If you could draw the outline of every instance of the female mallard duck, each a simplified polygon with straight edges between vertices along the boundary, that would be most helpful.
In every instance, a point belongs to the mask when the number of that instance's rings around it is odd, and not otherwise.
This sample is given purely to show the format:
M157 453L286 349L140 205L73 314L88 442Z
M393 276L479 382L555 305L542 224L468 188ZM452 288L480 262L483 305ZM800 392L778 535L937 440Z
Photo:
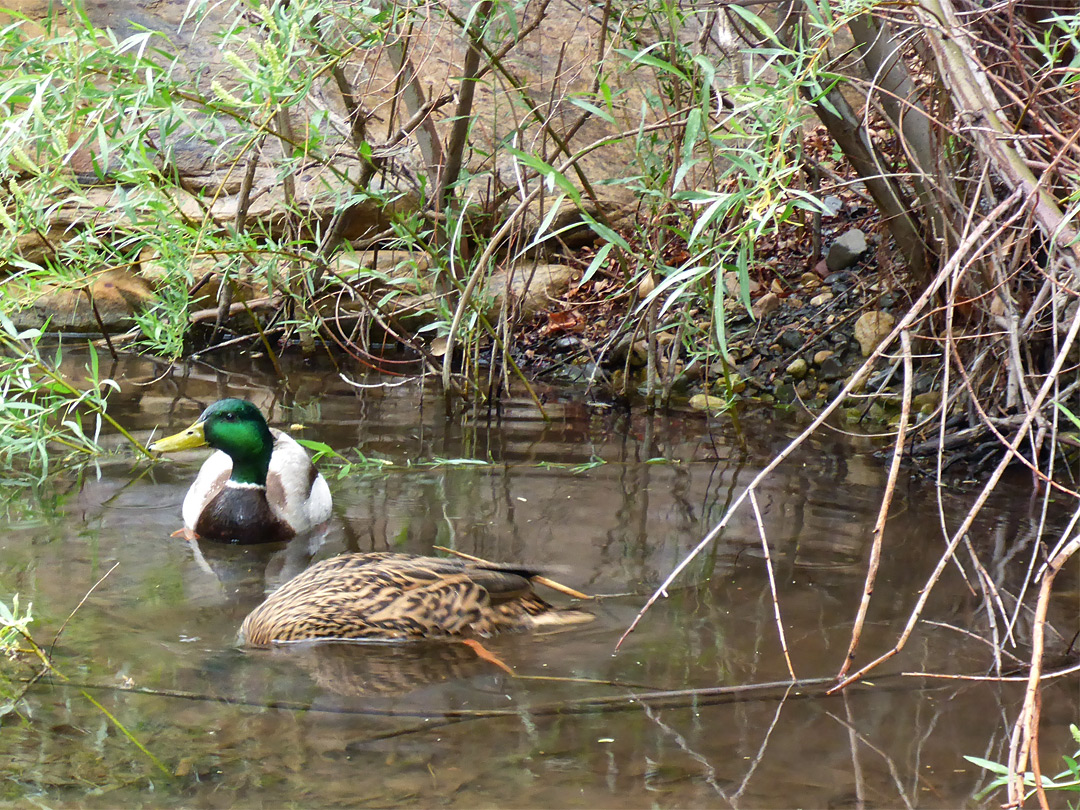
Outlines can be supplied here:
M590 621L595 617L580 610L555 608L533 593L532 581L539 573L522 566L381 552L346 554L317 563L275 591L244 620L240 633L241 641L258 647L280 642L320 639L400 640L492 635L498 632L570 625Z
M325 479L316 471L304 449L288 435L269 428L260 411L250 402L237 399L223 399L206 408L195 424L178 434L159 440L150 446L150 450L165 452L207 446L217 449L205 462L184 500L182 510L185 531L208 539L246 544L287 540L326 521L331 515L331 495Z

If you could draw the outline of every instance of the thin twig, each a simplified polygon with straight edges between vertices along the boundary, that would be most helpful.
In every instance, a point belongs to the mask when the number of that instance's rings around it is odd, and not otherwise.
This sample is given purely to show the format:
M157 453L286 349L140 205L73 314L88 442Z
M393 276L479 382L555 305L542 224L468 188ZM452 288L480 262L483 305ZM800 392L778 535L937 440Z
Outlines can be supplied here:
M1040 687L1045 638L1045 628L1053 582L1056 576L1065 564L1080 548L1080 534L1065 545L1047 564L1043 571L1032 631L1030 669L1023 707L1016 723L1013 736L1015 756L1010 755L1009 766L1009 801L1017 806L1022 804L1024 795L1023 778L1030 758L1037 793L1041 807L1047 810L1049 806L1043 785L1037 745L1038 740L1041 699ZM1014 745L1019 738L1020 746Z
M793 683L797 680L789 654L779 605L774 572L767 538L765 532L762 516L757 501L755 493L751 489L749 497L762 545L773 605L775 621L782 650Z
M862 596L853 627L848 652L836 677L843 678L854 661L879 569L885 527L898 479L910 415L913 382L911 340L910 332L906 329L900 333L903 353L904 379L900 420L897 429L892 458L877 518L873 530L873 539Z

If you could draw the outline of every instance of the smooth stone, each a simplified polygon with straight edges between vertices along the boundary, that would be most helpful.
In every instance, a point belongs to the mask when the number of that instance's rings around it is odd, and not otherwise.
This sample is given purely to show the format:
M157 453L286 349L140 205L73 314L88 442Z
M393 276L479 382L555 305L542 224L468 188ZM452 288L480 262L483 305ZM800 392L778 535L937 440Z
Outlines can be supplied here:
M833 356L835 352L828 350L823 350L816 352L813 358L813 364L816 366L820 366L829 358Z
M786 373L790 376L800 380L805 377L808 372L808 364L803 358L796 358L786 367Z
M775 294L770 292L760 297L753 308L755 318L761 319L766 317L780 307L780 298Z
M891 332L895 323L895 318L891 314L881 311L871 311L863 314L856 322L854 329L854 335L859 344L863 356L867 358Z
M831 292L823 292L811 299L810 302L811 306L818 307L822 306L830 301L834 298L834 294Z
M840 361L834 356L830 356L820 364L818 372L818 377L823 380L828 381L838 380L844 376L844 368Z
M829 248L826 258L826 264L828 269L835 272L848 268L855 264L861 255L867 251L868 245L865 234L859 229L852 229L847 231L835 240Z
M790 383L785 382L775 387L774 392L775 401L782 403L791 403L795 398L796 394L795 387Z
M924 393L916 394L912 399L912 405L915 410L922 413L931 413L940 405L941 399L941 395L940 391L930 391Z
M724 411L729 407L728 401L723 398L705 394L696 394L689 399L689 405L692 410L714 413Z
M802 347L805 338L795 330L787 329L779 336L778 340L781 345L789 350L797 350Z

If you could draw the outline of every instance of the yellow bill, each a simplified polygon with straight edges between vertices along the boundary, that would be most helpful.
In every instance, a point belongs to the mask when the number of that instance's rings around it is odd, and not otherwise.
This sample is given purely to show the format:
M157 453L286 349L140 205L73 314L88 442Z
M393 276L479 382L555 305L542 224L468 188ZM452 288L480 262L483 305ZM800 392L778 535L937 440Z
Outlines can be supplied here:
M156 452L170 452L201 447L206 445L203 422L197 422L182 432L160 439L149 446L150 450Z

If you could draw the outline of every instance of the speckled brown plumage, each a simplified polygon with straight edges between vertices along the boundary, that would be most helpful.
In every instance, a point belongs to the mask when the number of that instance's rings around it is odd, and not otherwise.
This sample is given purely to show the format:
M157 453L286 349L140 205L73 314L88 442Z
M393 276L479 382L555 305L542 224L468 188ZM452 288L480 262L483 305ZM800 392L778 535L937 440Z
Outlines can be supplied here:
M411 639L462 636L487 636L506 631L575 624L592 620L592 615L578 610L554 608L533 592L530 578L538 572L523 567L382 552L363 554L347 554L319 562L281 587L246 618L240 631L243 642L261 647L274 642L313 639Z

